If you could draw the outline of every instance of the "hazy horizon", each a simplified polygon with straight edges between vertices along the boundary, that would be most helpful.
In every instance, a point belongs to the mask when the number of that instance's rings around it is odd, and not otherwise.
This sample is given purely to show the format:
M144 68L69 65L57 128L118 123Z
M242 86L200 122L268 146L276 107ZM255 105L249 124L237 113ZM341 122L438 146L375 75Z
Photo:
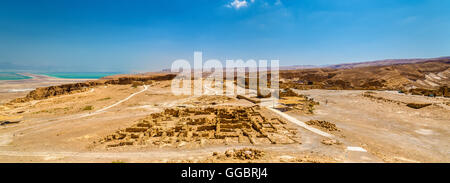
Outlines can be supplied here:
M323 0L311 1L266 0L174 1L106 1L100 0L88 1L24 0L22 1L1 1L0 6L0 66L0 70L5 70L9 67L27 70L61 72L136 72L157 71L168 68L175 59L183 59L192 61L194 51L203 51L203 60L216 59L224 61L228 59L280 59L280 66L307 65L325 65L391 59L432 58L450 55L450 2L435 0L372 0L364 1L360 0L336 1Z

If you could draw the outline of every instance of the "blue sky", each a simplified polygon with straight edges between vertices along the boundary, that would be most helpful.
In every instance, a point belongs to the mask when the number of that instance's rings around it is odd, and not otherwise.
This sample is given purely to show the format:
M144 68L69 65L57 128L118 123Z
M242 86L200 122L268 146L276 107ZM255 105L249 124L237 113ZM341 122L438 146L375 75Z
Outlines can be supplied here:
M228 59L280 59L280 65L318 65L395 58L416 58L450 56L450 1L446 0L191 0L160 1L124 0L1 0L0 5L0 63L6 63L56 71L122 71L137 72L157 70L168 68L175 59L193 59L193 51L202 51L204 60L212 58L223 60Z

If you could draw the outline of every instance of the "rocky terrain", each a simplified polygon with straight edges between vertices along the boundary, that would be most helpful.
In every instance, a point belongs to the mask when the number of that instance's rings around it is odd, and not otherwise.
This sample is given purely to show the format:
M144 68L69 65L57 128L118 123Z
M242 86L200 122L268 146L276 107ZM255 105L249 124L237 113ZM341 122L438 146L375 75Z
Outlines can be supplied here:
M11 101L2 98L0 108L0 162L233 162L298 162L449 162L449 120L450 100L448 96L449 60L430 60L406 64L382 65L366 67L308 69L281 71L282 83L277 105L273 107L257 106L271 100L259 94L259 88L244 95L221 96L223 86L236 84L237 87L255 89L246 83L226 81L217 87L203 89L203 96L175 95L171 92L171 81L176 75L172 73L152 73L137 75L118 75L90 81L65 81L51 85L47 83Z
M386 66L390 65L407 64L417 63L430 61L434 61L450 59L450 57L440 57L436 58L423 58L403 59L389 59L373 61L362 62L350 63L339 64L327 66L324 66L328 68L339 69L345 69L362 67L377 66Z
M86 91L90 88L97 86L108 85L123 85L132 84L135 86L140 86L146 84L150 84L154 81L158 81L169 80L173 79L176 75L172 74L159 74L161 75L141 76L122 76L108 77L113 79L104 78L99 80L82 82L82 83L65 84L61 85L38 88L30 92L29 94L22 98L18 98L11 101L12 103L19 102L25 102L33 100L38 100L60 95L71 94Z
M129 145L152 145L162 147L175 147L190 146L212 144L257 144L264 143L281 144L300 143L299 139L293 129L289 128L285 121L270 115L257 106L253 107L220 106L220 107L195 108L179 109L181 108L167 109L164 112L151 114L134 125L109 135L100 141L101 144L106 144L106 147L115 147Z
M282 80L281 88L312 89L356 89L375 90L379 89L398 90L403 90L408 91L412 89L421 89L436 90L443 86L450 85L450 58L442 58L433 60L414 63L405 63L389 65L360 67L338 69L326 68L314 69L294 70L280 71L280 76Z

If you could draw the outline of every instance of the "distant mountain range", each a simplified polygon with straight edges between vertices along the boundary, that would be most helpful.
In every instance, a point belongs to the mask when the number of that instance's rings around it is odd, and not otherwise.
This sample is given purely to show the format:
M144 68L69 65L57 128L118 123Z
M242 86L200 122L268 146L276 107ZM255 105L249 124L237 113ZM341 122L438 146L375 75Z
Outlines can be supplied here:
M443 86L450 86L450 57L439 57L441 58L421 59L395 59L356 63L340 64L315 68L291 70L280 70L280 77L284 79L284 83L287 83L288 87L304 87L300 89L326 88L327 89L388 89L393 90L418 88L427 89L437 89ZM308 82L307 86L301 85Z
M372 61L363 62L351 63L338 64L334 65L328 66L325 67L338 69L349 68L363 67L372 66L384 66L389 65L417 63L422 62L438 60L449 60L450 56L448 57L428 58L405 59L391 59Z
M445 56L447 57L428 58L424 58L402 59L387 59L383 60L367 61L363 62L347 63L328 65L301 65L285 66L281 66L280 65L279 70L295 70L308 69L321 68L342 69L346 69L362 67L375 66L384 66L402 64L409 64L422 62L440 60L450 60L450 56ZM161 72L170 72L171 69L165 68L167 69L162 69Z
M437 60L450 60L450 56L446 56L448 57L429 58L425 58L403 59L390 59L371 61L360 62L350 63L346 63L330 65L302 65L286 66L282 66L281 65L280 70L296 70L301 69L322 68L344 69L345 69L361 67L374 66L383 66L390 65L403 64L407 64L423 62Z
M402 64L409 64L429 61L438 60L450 60L450 55L445 57L431 58L425 58L403 59L390 59L371 61L360 62L350 63L346 63L330 65L304 65L284 66L280 66L280 70L296 70L305 69L322 68L343 69L347 69L360 67L375 66L382 66ZM26 71L52 71L61 70L61 68L56 68L51 66L37 65L29 66L31 65L23 65L7 62L0 62L0 71L15 71L19 72ZM170 69L163 69L162 72L170 72Z

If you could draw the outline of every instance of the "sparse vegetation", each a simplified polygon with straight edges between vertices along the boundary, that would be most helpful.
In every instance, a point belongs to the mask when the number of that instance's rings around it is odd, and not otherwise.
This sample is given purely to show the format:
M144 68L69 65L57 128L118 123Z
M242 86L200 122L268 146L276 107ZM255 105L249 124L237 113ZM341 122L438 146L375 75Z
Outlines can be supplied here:
M429 106L432 104L430 103L423 104L419 103L408 103L407 106L411 108L418 109Z
M33 114L48 113L50 113L50 111L49 110L43 110L39 111L33 112Z
M86 106L81 110L85 111L88 110L93 110L94 108L95 107L88 105L90 106Z
M145 84L141 81L133 81L132 83L132 87L134 88L138 88L136 87L141 86Z
M110 97L105 97L107 98L98 99L98 101L102 101L109 100L112 98Z
M312 107L308 109L308 111L310 114L314 114L314 108Z

